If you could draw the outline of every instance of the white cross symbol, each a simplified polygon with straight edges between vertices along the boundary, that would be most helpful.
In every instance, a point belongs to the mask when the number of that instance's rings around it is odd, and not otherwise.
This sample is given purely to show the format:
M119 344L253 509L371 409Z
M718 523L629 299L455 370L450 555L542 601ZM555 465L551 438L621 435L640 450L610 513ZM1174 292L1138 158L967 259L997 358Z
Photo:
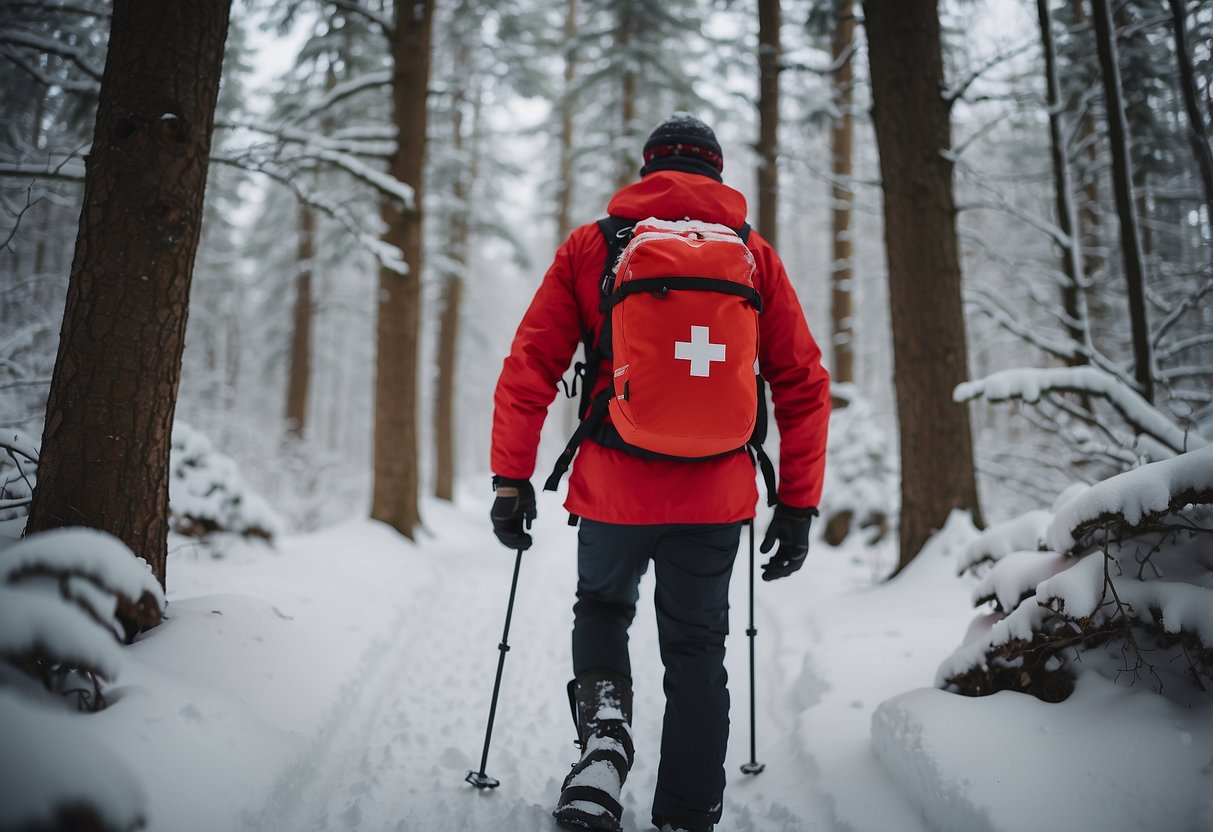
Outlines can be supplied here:
M691 326L691 342L675 341L675 359L690 361L690 375L697 377L706 377L710 376L711 361L725 361L726 344L711 343L709 339L709 328L705 326Z

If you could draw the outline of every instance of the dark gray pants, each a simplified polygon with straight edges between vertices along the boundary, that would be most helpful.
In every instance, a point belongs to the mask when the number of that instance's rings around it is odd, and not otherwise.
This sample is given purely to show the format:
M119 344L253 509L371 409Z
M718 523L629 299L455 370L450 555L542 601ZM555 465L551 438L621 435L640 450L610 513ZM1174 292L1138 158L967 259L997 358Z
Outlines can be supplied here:
M710 824L719 821L725 779L724 762L729 730L729 698L724 660L728 620L728 588L743 523L711 524L618 525L581 520L578 555L579 576L572 643L574 674L606 669L631 677L627 631L634 617L640 580L652 560L656 577L655 604L666 701L656 793L653 802L653 818Z

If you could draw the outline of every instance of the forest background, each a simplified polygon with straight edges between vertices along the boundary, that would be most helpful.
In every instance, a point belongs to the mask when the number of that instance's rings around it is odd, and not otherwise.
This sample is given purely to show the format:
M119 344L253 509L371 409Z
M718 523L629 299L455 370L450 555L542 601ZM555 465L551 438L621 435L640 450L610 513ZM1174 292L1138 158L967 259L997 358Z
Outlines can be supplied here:
M953 506L978 510L974 470L986 515L997 520L1047 501L1075 480L1090 482L1144 460L1137 429L1119 430L1087 389L1110 381L1142 394L1183 430L1210 420L1208 136L1210 8L1204 3L1111 3L1123 131L1108 119L1096 31L1087 3L960 3L884 12L902 42L924 41L921 55L896 46L874 53L858 7L848 3L680 3L569 2L439 3L417 31L395 30L387 4L237 3L227 38L176 414L239 462L248 480L299 529L313 529L366 508L411 537L422 489L449 499L455 482L486 474L490 392L513 327L557 244L573 225L599 217L611 190L635 177L640 146L651 127L674 110L692 110L714 125L726 149L726 181L750 196L756 228L778 244L836 383L836 405L859 401L854 417L884 430L890 441L867 451L863 480L883 484L883 494L832 487L830 516L897 526L898 499L912 501L900 525L907 561ZM22 448L38 444L43 428L108 32L108 5L5 3L4 210L0 423ZM919 121L951 138L933 182L955 206L955 243L949 204L899 204L882 192L872 92L882 82L895 97L908 60L940 76L936 107L888 106L889 135ZM976 455L966 445L967 415L950 401L952 387L1010 367L1090 366L1101 378L1064 384L1088 391L1079 400L1050 394L1030 413L984 403L972 408ZM930 37L903 37L915 15L942 27L933 70ZM552 456L572 421L550 419L540 466ZM952 253L896 252L924 231ZM377 302L383 291L405 306L389 333ZM885 216L917 211L926 218L913 230L891 221L886 254ZM924 166L911 153L892 160L904 137L886 149L890 171ZM7 508L28 499L9 459ZM408 54L423 79L394 84ZM897 486L899 432L905 463Z
M748 195L753 225L780 250L832 376L834 407L819 539L865 553L896 551L879 580L905 571L930 539L979 581L970 600L985 611L937 673L936 687L973 695L1016 689L1050 703L1139 682L1116 724L1140 707L1152 737L1177 728L1187 756L1164 753L1151 786L1178 817L1209 819L1200 751L1213 675L1213 443L1213 5L1205 0L872 0L642 3L637 0L359 0L168 3L151 0L0 1L0 676L5 727L40 725L43 704L103 711L118 664L115 639L155 652L171 573L190 537L219 564L232 534L272 540L322 530L365 539L340 523L359 517L382 521L368 563L392 548L381 533L442 538L433 516L460 526L459 506L485 499L492 388L513 331L556 247L575 225L599 218L612 191L636 178L645 136L672 111L690 111L712 124L725 150L725 182ZM853 734L857 756L876 752L935 827L972 828L919 762L967 773L965 754L932 754L907 736L947 736L958 696L944 708L894 675ZM72 829L70 793L3 802L15 825L46 816ZM551 464L575 422L572 403L558 395L541 444L539 471ZM939 557L897 587L940 604ZM53 732L29 731L0 763L21 772ZM141 797L111 803L110 827L135 828L146 820ZM830 678L839 691L858 682L863 661L842 654ZM137 753L131 708L113 707L126 752ZM1018 737L1013 705L978 718ZM1082 723L1076 754L1098 747L1102 719ZM870 647L894 662L900 634L883 631ZM55 533L58 526L89 526L113 537ZM812 650L788 641L811 679ZM41 778L71 791L71 776ZM1068 795L1081 814L1093 801Z

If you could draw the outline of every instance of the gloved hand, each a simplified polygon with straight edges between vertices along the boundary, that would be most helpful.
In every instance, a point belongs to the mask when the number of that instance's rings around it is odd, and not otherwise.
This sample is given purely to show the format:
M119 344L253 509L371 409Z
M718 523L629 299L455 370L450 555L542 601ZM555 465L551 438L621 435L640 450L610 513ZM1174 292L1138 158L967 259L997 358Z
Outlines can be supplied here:
M817 508L796 508L780 503L775 506L773 517L760 547L760 552L766 554L778 542L778 549L768 562L762 565L762 580L769 581L788 576L801 568L808 553L809 535L812 518L818 514Z
M520 480L497 476L493 476L493 488L497 495L490 513L494 533L502 544L513 550L526 550L532 545L532 537L523 529L529 530L533 521L537 517L535 492L529 480Z

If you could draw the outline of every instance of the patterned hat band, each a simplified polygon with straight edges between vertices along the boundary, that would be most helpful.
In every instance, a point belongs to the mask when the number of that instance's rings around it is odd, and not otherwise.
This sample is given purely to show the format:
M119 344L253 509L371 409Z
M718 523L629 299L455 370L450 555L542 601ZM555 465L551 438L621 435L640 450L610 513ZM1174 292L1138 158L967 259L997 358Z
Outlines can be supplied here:
M723 171L723 158L722 154L698 144L688 143L673 143L669 144L650 144L645 147L643 157L646 165L653 160L665 157L674 156L694 157L704 161L719 171Z

